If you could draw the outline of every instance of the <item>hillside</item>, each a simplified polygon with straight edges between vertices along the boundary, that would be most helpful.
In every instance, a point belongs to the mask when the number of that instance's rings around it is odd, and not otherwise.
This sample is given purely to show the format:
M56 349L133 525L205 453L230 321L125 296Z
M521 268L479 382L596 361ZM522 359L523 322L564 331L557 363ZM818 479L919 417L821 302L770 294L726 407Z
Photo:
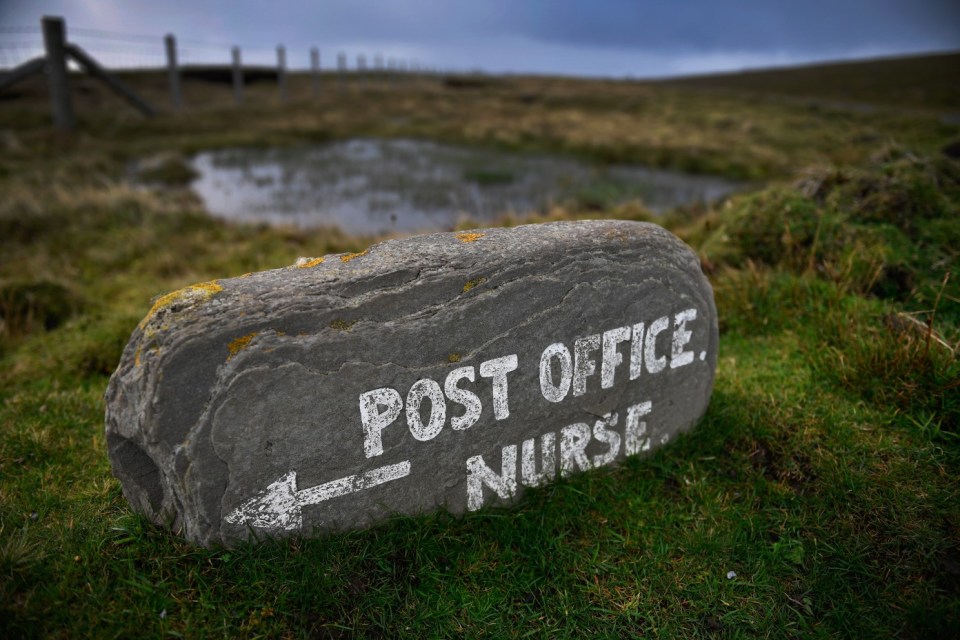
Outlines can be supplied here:
M960 53L944 53L844 62L828 63L666 79L652 83L661 86L694 89L743 92L800 98L817 98L854 106L880 105L960 112Z

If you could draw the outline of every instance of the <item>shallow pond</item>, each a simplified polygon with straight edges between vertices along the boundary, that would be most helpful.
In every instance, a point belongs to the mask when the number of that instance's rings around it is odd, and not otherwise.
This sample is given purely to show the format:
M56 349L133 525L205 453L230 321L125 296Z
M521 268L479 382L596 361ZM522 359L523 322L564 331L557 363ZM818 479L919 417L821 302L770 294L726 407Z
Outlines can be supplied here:
M485 224L506 213L525 214L569 201L589 206L607 206L638 199L656 213L684 204L714 200L742 186L729 180L628 166L599 166L564 157L524 154L453 146L418 140L356 139L309 147L235 148L200 153L191 161L200 176L192 185L213 215L233 220L302 226L337 226L348 233L367 234L449 229L464 217Z

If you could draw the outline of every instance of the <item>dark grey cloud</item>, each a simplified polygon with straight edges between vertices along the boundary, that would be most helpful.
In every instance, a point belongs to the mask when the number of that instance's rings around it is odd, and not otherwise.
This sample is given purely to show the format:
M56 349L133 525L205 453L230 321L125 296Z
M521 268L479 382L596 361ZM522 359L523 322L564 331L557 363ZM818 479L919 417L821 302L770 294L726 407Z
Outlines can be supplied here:
M671 2L618 0L590 3L573 0L534 1L519 3L515 13L514 29L546 42L560 42L643 50L674 51L782 51L796 53L815 53L822 50L840 51L882 47L913 48L956 47L960 42L960 2L941 0L929 1L879 0L807 0L803 2L782 2L775 0L737 0L725 2L706 0L682 0Z

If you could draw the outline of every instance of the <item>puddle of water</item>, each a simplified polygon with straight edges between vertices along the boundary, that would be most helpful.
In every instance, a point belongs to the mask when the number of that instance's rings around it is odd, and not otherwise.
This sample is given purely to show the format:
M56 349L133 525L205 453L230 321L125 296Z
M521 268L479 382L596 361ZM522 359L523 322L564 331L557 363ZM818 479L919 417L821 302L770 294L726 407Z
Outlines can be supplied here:
M609 204L638 199L656 213L684 204L714 200L743 186L727 180L630 166L597 166L564 157L520 154L452 146L426 141L406 140L356 139L311 147L237 148L200 153L191 162L201 176L191 185L213 215L232 220L313 227L334 225L351 234L372 234L451 229L462 217L488 224L504 213L526 214L572 199Z

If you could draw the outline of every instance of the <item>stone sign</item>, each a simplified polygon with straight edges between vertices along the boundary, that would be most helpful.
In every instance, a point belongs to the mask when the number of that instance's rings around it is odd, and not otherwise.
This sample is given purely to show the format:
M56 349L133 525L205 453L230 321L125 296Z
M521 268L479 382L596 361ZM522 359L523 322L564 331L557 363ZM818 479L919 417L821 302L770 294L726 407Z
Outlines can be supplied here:
M652 450L693 426L705 412L711 392L718 347L717 319L711 289L692 251L660 226L639 222L589 221L428 235L380 243L361 253L300 260L296 266L199 284L161 297L134 332L107 390L106 432L111 464L132 507L202 545L364 526L397 513L416 514L443 508L457 514L516 500L525 489Z

